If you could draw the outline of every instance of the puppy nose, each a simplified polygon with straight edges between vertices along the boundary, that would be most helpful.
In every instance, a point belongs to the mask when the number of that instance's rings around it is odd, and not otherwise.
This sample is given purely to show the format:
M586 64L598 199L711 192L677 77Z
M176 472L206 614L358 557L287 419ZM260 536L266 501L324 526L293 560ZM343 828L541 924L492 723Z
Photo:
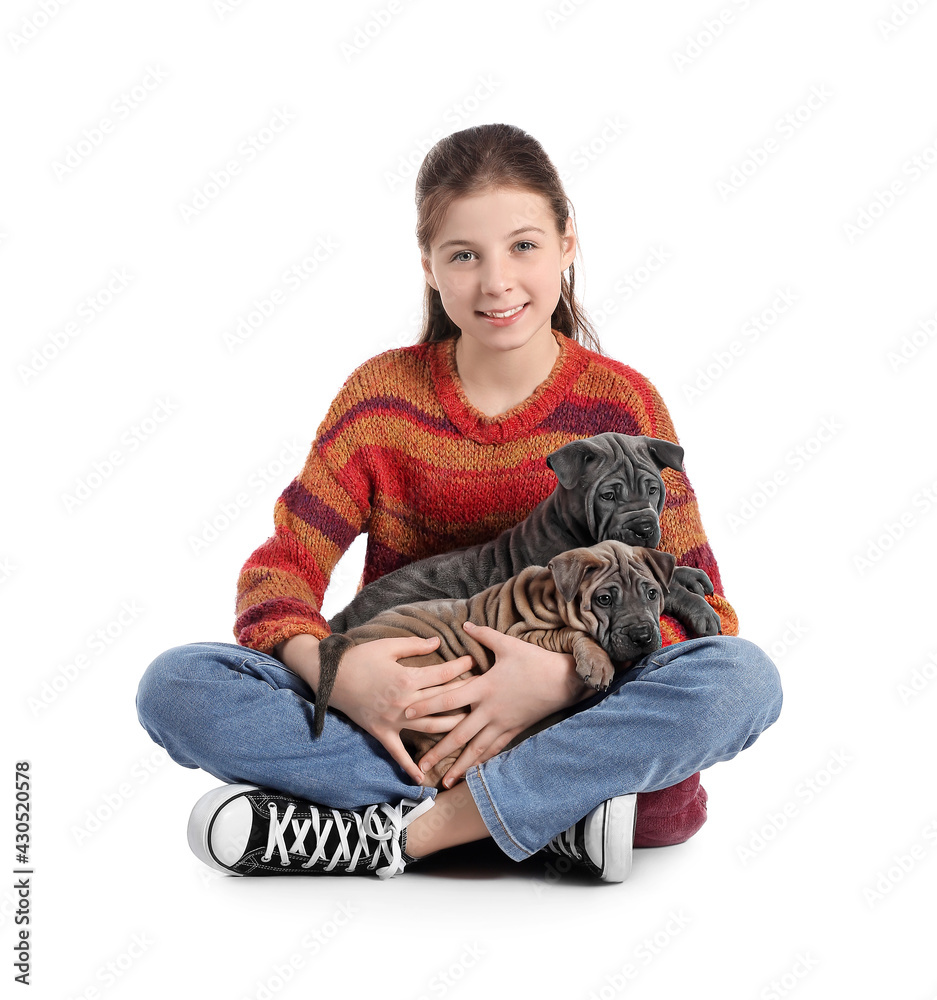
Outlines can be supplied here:
M633 625L628 627L627 632L632 641L638 644L645 644L650 640L653 634L652 626L648 623L642 623Z
M632 526L632 529L636 535L646 538L653 534L655 525L651 518L637 523Z

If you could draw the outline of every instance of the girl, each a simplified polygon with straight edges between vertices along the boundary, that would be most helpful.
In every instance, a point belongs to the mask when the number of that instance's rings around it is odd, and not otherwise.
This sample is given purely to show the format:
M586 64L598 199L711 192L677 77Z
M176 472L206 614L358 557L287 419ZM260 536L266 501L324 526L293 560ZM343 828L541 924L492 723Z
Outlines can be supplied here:
M423 330L418 345L383 353L355 370L332 403L301 471L275 504L275 533L248 558L239 578L235 645L209 642L176 647L157 658L142 678L137 698L139 721L180 765L203 768L229 784L202 797L189 820L189 844L206 863L234 874L374 872L385 878L433 851L491 836L508 856L519 861L545 848L568 856L607 881L621 881L630 870L633 836L638 844L681 843L705 821L705 797L697 772L748 747L779 715L782 695L775 665L758 648L740 637L699 517L697 500L684 474L669 473L660 547L710 575L723 635L687 641L676 621L662 620L665 646L618 677L608 692L597 696L579 681L571 658L476 625L473 634L496 653L495 665L485 674L460 682L469 658L426 668L406 667L398 661L430 651L439 640L384 639L356 646L344 656L323 737L312 739L318 641L330 631L319 611L331 571L357 533L368 531L364 583L417 558L486 540L525 517L555 486L544 457L569 441L609 430L677 441L667 409L653 386L637 372L603 356L574 293L575 231L558 173L538 142L515 126L485 125L450 134L430 150L417 177L417 234L426 281ZM446 734L419 763L410 759L399 738L403 728ZM573 704L577 713L500 754L509 741L530 724ZM423 771L465 743L440 793L421 784Z

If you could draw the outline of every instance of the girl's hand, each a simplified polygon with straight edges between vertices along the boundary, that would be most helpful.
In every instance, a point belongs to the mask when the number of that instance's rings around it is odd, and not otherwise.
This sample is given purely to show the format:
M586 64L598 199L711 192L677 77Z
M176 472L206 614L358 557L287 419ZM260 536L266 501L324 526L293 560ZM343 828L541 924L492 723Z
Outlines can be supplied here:
M474 764L484 762L501 751L511 740L529 726L557 711L595 694L576 673L573 656L553 652L488 627L467 623L465 627L475 639L493 651L496 657L494 665L485 673L447 686L446 690L412 702L405 714L418 717L470 705L472 710L434 747L423 756L419 765L427 770L466 743L465 748L445 776L443 785L450 788Z
M409 667L399 664L398 659L426 654L435 650L439 640L414 638L381 639L359 644L348 650L343 657L329 703L381 742L393 758L417 784L422 784L425 776L406 750L400 738L400 730L405 728L434 733L447 732L465 718L467 713L424 719L419 711L413 719L405 717L406 710L416 702L449 690L448 683L473 666L469 656L427 667Z

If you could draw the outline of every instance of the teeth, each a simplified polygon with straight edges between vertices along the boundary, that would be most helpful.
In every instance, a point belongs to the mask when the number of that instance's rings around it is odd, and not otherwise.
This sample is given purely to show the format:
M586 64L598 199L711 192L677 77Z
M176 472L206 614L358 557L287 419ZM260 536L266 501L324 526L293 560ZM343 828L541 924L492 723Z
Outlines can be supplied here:
M483 314L496 318L504 318L515 314L521 310L524 306L519 306L509 311L503 312L486 312Z

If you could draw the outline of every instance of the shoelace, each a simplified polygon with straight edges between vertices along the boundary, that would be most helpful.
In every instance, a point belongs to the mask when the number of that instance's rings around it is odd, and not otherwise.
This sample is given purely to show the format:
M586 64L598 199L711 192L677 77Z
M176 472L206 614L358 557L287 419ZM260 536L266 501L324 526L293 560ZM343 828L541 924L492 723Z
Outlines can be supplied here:
M556 836L546 845L548 850L552 850L557 853L570 857L577 861L581 861L582 858L575 845L575 840L578 823L574 825Z
M327 859L323 871L332 871L341 863L349 873L354 872L359 862L368 859L367 867L384 880L405 869L400 843L402 830L435 803L431 797L419 802L405 798L396 806L383 803L366 807L362 815L353 811L347 813L347 821L338 809L309 805L309 816L294 821L295 803L290 802L280 820L276 803L268 803L270 815L267 844L262 860L269 863L276 851L280 852L280 866L291 865L289 854L309 855L302 867L307 869ZM339 841L330 860L325 857L326 844L333 826ZM311 830L314 834L315 850L310 854L304 843ZM294 839L288 850L284 834L291 831ZM388 863L377 869L382 853ZM351 841L357 840L353 848L349 838L351 832ZM404 807L410 808L405 816Z

